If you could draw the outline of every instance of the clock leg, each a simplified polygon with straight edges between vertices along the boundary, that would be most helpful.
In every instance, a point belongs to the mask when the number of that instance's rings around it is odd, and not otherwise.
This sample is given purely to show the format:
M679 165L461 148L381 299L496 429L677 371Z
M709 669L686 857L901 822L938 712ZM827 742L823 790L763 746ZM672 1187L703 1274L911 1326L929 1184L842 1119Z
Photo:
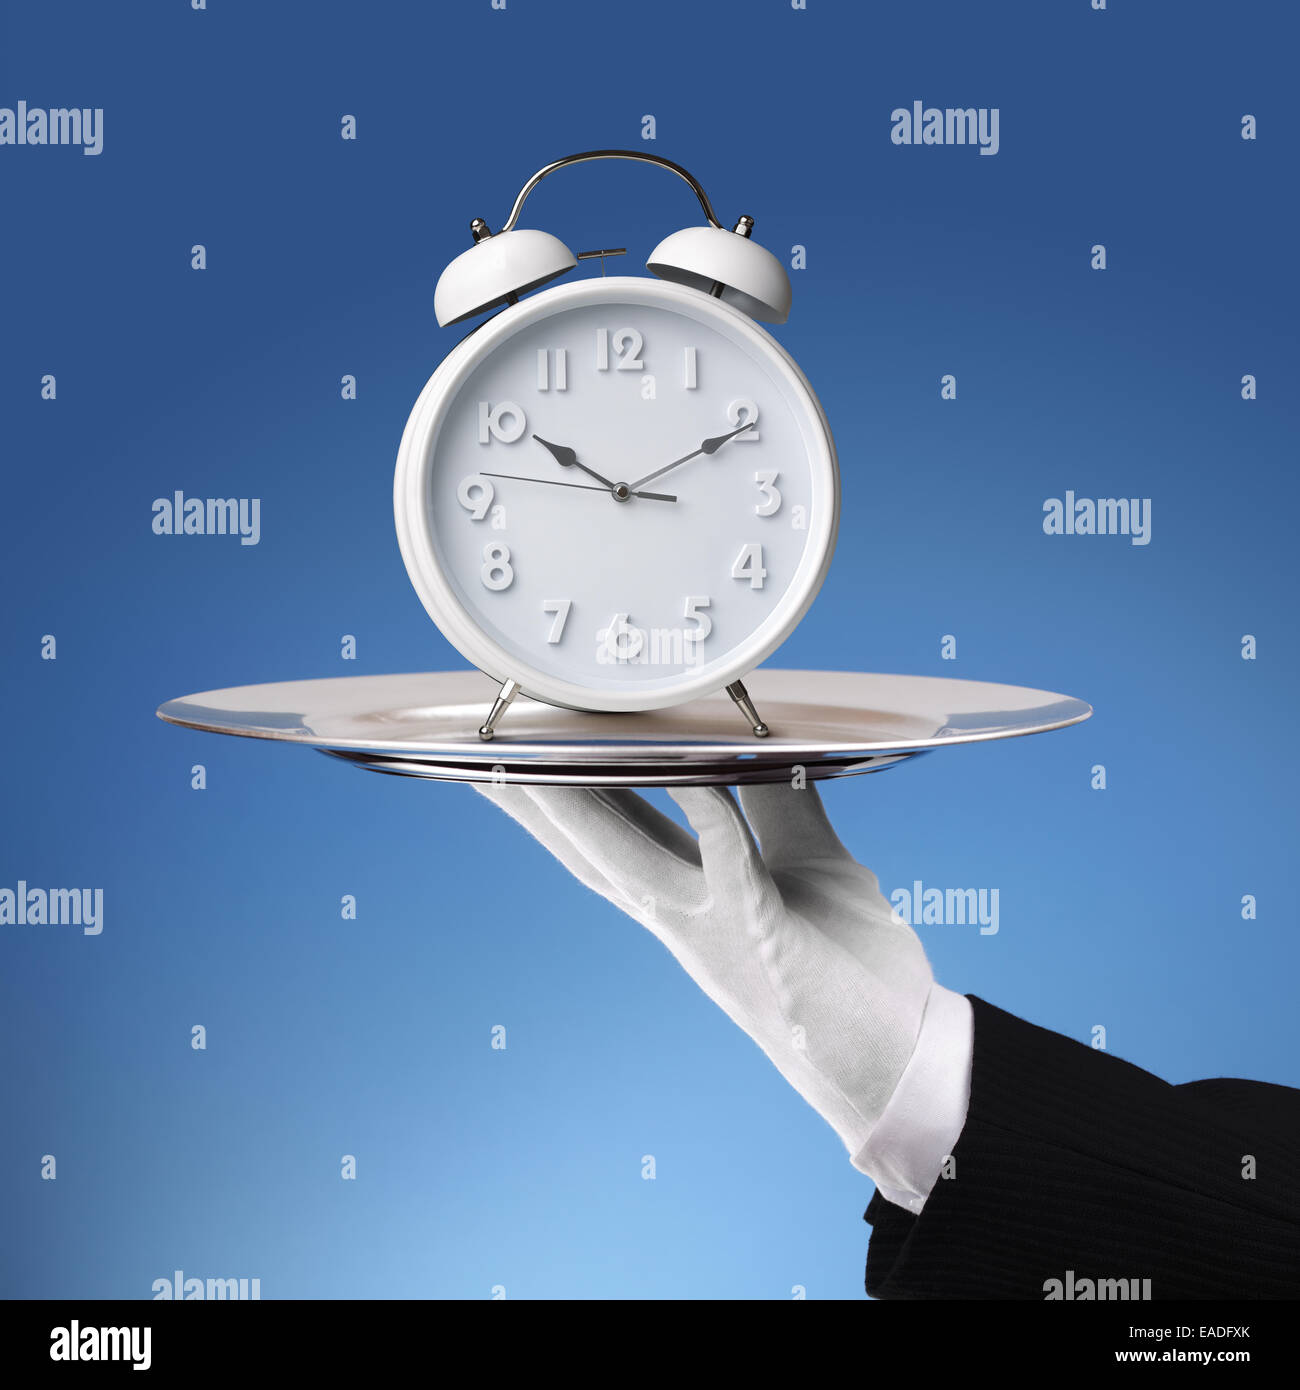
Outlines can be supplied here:
M726 687L726 692L736 704L751 726L754 736L760 738L768 737L770 731L768 727L760 718L742 682L737 681Z
M512 679L507 679L503 683L485 721L478 731L480 739L484 741L491 741L494 736L495 726L497 722L519 691L519 684Z

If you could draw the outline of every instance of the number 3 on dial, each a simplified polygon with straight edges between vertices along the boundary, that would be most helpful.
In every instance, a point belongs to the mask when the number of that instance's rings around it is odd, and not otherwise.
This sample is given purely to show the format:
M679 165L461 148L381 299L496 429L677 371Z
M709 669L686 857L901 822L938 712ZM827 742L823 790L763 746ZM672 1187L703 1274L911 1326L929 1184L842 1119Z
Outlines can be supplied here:
M782 495L775 485L779 474L777 470L758 470L754 476L754 481L763 493L763 501L755 505L755 514L761 517L773 516L780 508L782 503Z

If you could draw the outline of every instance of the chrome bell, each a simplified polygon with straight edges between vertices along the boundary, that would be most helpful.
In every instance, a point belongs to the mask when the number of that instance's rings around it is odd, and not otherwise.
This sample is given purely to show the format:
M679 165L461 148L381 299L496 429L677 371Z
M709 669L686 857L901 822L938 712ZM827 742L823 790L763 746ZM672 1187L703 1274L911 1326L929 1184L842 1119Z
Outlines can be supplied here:
M784 324L791 306L791 284L783 265L774 255L750 239L754 220L742 215L731 232L720 226L692 226L671 234L657 246L645 264L657 276L713 294L757 320Z
M470 225L476 244L450 262L439 277L434 296L435 316L440 327L456 323L488 310L515 301L521 294L534 289L576 267L577 259L568 246L551 234L539 230L517 229L492 235L485 222L478 218Z

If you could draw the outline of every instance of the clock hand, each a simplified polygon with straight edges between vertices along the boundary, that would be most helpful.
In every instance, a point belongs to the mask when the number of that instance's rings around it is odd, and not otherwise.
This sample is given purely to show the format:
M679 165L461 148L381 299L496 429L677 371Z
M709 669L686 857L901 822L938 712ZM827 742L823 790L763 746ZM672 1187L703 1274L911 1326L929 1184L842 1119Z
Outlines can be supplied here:
M750 421L729 433L704 440L699 448L629 485L634 489L645 483L650 481L700 455L712 455L724 444L737 435L753 427L754 422Z
M590 490L604 493L611 492L610 488L516 475L478 470L481 476L533 482L545 485L564 487L581 490ZM633 490L622 484L615 484L613 488L613 495L621 501L633 496L647 499L675 502L679 499L674 495Z
M532 437L546 448L560 465L566 467L576 467L594 478L612 492L617 485L578 461L575 450L570 447L551 443L533 433Z

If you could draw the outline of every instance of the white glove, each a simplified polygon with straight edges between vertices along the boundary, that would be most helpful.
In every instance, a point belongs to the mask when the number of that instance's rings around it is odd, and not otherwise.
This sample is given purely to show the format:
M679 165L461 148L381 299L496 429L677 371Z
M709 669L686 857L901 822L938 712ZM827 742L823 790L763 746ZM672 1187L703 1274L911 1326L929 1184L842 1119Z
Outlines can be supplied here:
M759 1045L787 1080L836 1130L859 1168L864 1149L913 1054L932 989L939 991L919 938L890 908L873 873L855 861L836 836L814 787L781 783L739 788L742 812L727 789L709 787L672 789L699 841L633 791L481 784L477 788L533 834L573 875L653 932L703 990Z

